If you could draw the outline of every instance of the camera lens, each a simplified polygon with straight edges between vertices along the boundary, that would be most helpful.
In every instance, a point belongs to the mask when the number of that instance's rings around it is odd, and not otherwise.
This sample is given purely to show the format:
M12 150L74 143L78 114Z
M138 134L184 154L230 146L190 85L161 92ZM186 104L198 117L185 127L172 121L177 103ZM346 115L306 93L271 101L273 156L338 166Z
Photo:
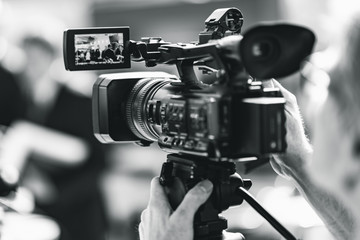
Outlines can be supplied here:
M126 106L126 116L129 127L134 134L138 137L145 140L150 141L157 141L161 132L161 127L151 120L151 116L153 106L150 103L151 99L152 101L159 90L170 82L169 80L159 79L147 79L149 78L138 81L137 83L133 88L129 96Z

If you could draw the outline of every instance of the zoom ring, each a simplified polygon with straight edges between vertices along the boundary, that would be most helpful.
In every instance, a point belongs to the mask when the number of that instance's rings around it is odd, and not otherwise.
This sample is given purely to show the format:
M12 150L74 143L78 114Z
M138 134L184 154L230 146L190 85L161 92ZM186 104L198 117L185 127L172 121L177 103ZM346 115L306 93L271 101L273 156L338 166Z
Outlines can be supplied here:
M160 88L169 82L162 79L143 79L138 82L133 89L130 96L127 106L127 118L131 129L136 136L142 139L150 141L157 141L159 135L151 126L148 122L147 111L148 103L159 88Z

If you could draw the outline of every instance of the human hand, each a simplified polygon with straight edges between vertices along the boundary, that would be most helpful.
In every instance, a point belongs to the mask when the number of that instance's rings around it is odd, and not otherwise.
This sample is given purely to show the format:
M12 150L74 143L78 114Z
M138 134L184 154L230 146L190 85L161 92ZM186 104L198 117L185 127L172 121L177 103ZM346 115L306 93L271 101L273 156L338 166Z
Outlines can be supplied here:
M270 162L274 170L280 175L286 178L292 178L296 175L302 172L310 162L312 154L312 147L310 144L308 139L305 134L302 120L297 101L295 96L283 87L280 83L275 80L271 80L275 88L279 88L281 92L286 100L285 108L286 122L286 134L287 148L285 154L273 154L273 157Z
M141 222L139 226L140 240L193 240L194 231L193 228L194 216L199 207L208 199L211 194L213 187L212 183L208 180L205 180L199 183L188 192L181 203L174 212L166 196L163 186L160 185L158 176L152 180L151 185L150 198L148 206L141 214Z
M213 187L212 183L208 180L205 180L199 183L188 192L181 203L174 212L171 207L164 190L162 186L160 185L158 176L152 180L151 185L150 198L148 206L141 214L141 221L139 228L140 240L193 240L194 236L193 224L194 220L194 216L199 207L208 199L211 194ZM237 233L232 233L223 231L224 240L244 240L243 234Z

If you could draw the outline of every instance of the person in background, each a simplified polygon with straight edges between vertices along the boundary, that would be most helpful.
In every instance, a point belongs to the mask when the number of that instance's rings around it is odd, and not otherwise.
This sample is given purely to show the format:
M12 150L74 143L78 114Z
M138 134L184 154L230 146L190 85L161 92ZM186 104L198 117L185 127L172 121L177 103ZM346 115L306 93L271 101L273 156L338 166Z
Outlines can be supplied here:
M37 147L26 155L26 161L21 184L31 190L35 197L37 211L53 218L61 227L61 240L70 240L89 239L100 240L105 238L107 227L104 205L99 185L99 179L105 166L105 149L95 138L92 131L91 98L60 80L63 76L55 69L63 65L56 65L57 53L58 49L43 36L33 35L27 35L23 38L22 46L26 59L25 67L21 73L12 77L4 71L4 75L9 83L1 88L4 94L0 95L1 102L0 109L0 124L8 126L7 132L29 135L26 139L33 143L24 145ZM85 146L85 153L82 160L75 163L71 163L64 161L54 161L67 148L53 138L47 133L53 133L59 136L65 135L80 141L80 146ZM50 148L54 150L50 155L42 154ZM52 156L58 151L58 156ZM72 155L78 155L75 151Z
M1 63L2 58L0 60L0 77L1 81L0 94L0 124L4 126L9 126L15 118L16 119L23 114L23 107L22 98L18 84L16 82L16 78L14 74L4 67Z
M123 45L119 44L120 45L116 48L115 53L117 57L118 61L123 62L124 62L124 49Z
M99 48L96 48L94 55L95 55L95 60L96 62L100 61L101 54Z
M17 18L13 13L11 6L4 1L0 0L0 124L1 128L0 147L0 171L6 162L18 166L20 171L20 190L25 187L30 190L35 200L35 213L48 216L56 221L61 227L61 233L60 240L98 240L104 239L107 232L107 218L100 188L99 179L105 166L105 146L99 143L93 136L91 106L91 87L97 76L87 73L75 73L68 75L63 66L62 51L62 33L65 28L62 21L44 12L40 8L38 12ZM16 231L28 233L22 229L27 226L20 225ZM48 229L39 228L33 231L44 232ZM3 228L3 219L2 215L0 224Z
M104 56L103 58L108 61L111 62L116 61L115 49L114 51L113 46L112 44L109 44L107 49L104 52Z
M355 240L360 239L360 104L360 18L358 17L352 22L339 50L340 55L334 67L328 72L330 83L327 89L327 96L315 121L313 146L311 146L305 134L300 113L295 96L288 91L277 82L273 81L274 86L280 89L287 101L285 105L287 134L286 138L288 145L286 153L274 155L271 164L273 168L277 173L293 182L316 211L332 234L339 240ZM170 240L193 240L193 229L192 225L195 212L201 204L205 202L212 192L212 184L207 180L201 182L188 192L180 206L174 212L170 206L168 200L157 178L152 181L150 198L148 207L143 211L139 228L140 239L145 240L165 239Z
M91 59L91 50L88 49L86 52L85 57L86 62L89 63L90 63Z

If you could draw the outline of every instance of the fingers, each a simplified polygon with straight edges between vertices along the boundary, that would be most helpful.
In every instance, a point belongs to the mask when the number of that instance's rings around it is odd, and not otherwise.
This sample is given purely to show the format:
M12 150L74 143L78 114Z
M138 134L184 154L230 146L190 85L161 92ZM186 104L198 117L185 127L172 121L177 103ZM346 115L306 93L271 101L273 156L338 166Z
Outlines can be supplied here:
M277 80L273 79L272 80L274 87L279 88L279 89L283 95L286 100L287 100L287 104L288 104L292 106L297 106L297 101L295 95L293 94L281 85Z
M280 84L277 80L273 79L272 81L274 85L274 87L275 87L279 88L282 93L288 96L288 95L292 95L292 93L290 92Z
M279 156L277 154L273 154L272 158L270 158L270 164L275 172L279 175L284 176L282 177L286 177L283 172L283 170L281 164L279 162L279 158L278 160Z
M156 177L151 180L150 193L149 205L152 206L157 206L162 204L168 202L163 186L162 187L159 181L159 177Z
M270 80L266 80L262 81L262 84L264 88L274 88L274 83L275 79L268 79Z
M181 217L181 219L186 219L186 221L188 221L192 222L194 217L195 213L202 204L208 199L211 194L213 188L213 184L208 180L204 180L192 188L185 196L182 202L178 207L174 213L173 216L174 219Z
M172 210L169 203L164 190L162 186L160 185L158 176L151 181L150 196L148 206L141 214L141 221L139 225L139 232L140 240L153 239L164 239L161 237L163 234L163 230L167 223L171 214Z
M170 230L179 235L175 235L173 239L190 239L193 235L193 231L192 226L195 213L198 209L208 198L211 194L213 187L212 183L208 180L203 181L199 183L187 193L181 204L178 206L177 210L173 213L164 190L159 182L159 178L154 178L151 183L151 190L148 208L143 211L141 215L141 222L139 226L139 234L141 240L150 239L165 239L164 234L168 237L164 231Z
M145 222L147 220L148 214L148 209L146 209L142 211L141 216L141 222Z
M143 222L140 222L138 229L139 235L140 240L144 240L145 238L145 231L144 233L145 230L144 229Z
M150 192L149 207L151 209L160 210L158 211L163 211L163 210L167 211L171 210L171 207L168 201L168 199L164 190L163 185L162 187L159 181L159 177L156 177L152 179L151 184Z
M287 126L290 131L294 130L293 128L295 127L297 131L297 129L302 129L303 131L303 123L300 112L295 95L290 92L282 86L279 82L274 79L273 80L274 86L278 88L281 92L286 100L285 109L286 114L287 112ZM296 126L292 126L290 123L292 121L289 121L289 116L290 116L296 120L295 122L297 123Z

